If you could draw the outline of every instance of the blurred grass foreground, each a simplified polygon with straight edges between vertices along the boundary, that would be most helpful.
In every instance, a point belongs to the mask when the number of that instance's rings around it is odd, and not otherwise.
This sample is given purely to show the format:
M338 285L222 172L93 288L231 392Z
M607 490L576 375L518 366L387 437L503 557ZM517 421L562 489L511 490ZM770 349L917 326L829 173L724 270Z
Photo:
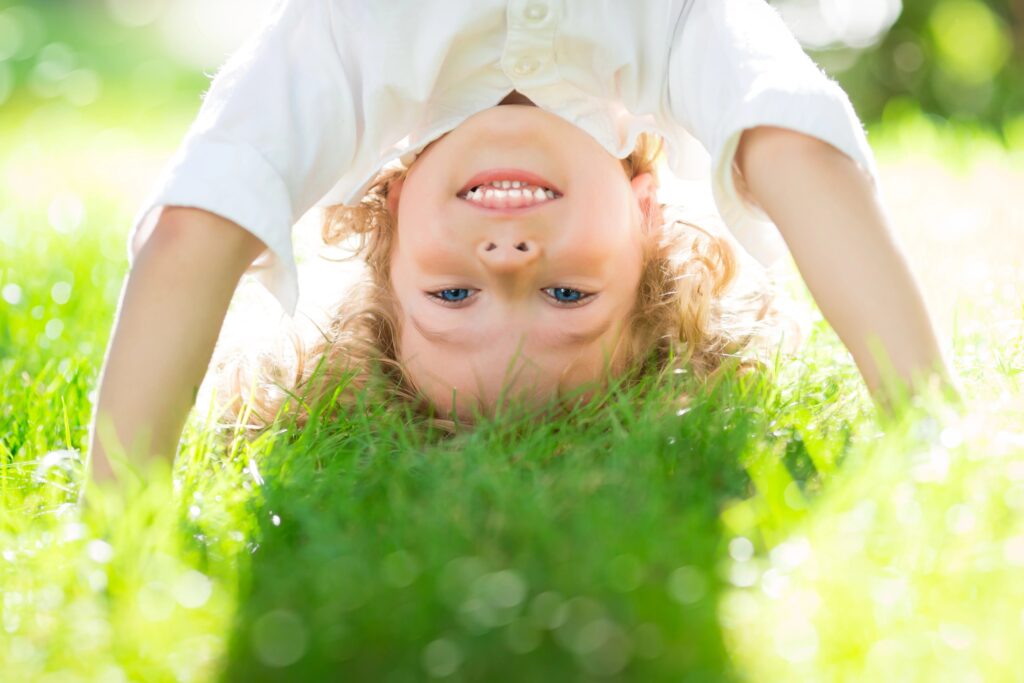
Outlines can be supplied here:
M780 359L772 373L699 388L686 371L608 394L604 404L540 425L512 414L452 437L382 405L357 405L339 420L314 420L305 431L279 426L254 443L225 446L194 413L175 466L160 465L85 511L76 506L96 380L126 265L124 232L149 182L180 138L207 81L201 70L221 59L217 41L177 24L217 3L110 2L0 4L0 620L0 682L555 680L1024 682L1024 403L1023 203L1024 129L1012 74L1019 74L1015 5L961 0L915 4L863 3L875 24L814 23L813 2L785 10L836 67L869 120L892 216L965 387L970 409L962 415L925 395L893 419L878 418L845 351L820 317L800 352ZM948 51L946 29L955 24L997 41ZM798 304L814 311L793 270L787 287ZM184 39L207 43L184 51ZM680 408L680 391L696 397Z

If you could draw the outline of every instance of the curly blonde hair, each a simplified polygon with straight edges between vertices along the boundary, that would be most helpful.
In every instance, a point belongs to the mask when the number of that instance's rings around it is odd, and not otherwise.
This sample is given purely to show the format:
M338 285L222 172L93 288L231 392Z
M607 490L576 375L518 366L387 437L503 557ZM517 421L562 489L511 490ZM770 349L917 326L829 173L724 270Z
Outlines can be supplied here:
M320 233L325 245L349 245L352 257L363 257L368 277L332 308L327 325L310 347L297 333L289 331L295 354L295 363L286 363L279 355L266 352L251 362L229 357L214 368L218 375L217 392L225 401L219 407L221 421L252 435L262 432L279 416L291 415L298 426L306 426L314 407L328 401L331 408L348 406L371 390L375 400L397 401L430 410L425 400L409 380L398 357L398 307L390 288L390 259L396 224L387 206L388 191L409 170L403 167L382 171L357 206L339 205L326 208ZM725 359L750 347L772 323L774 292L764 281L745 293L729 294L738 272L737 256L728 238L672 215L673 207L644 210L645 230L661 228L647 250L635 301L615 363L620 372L653 367L660 371L686 366L698 377L707 377L719 369ZM630 180L643 173L654 175L663 147L661 137L642 133L633 152L621 162L626 176ZM752 356L745 367L758 362Z

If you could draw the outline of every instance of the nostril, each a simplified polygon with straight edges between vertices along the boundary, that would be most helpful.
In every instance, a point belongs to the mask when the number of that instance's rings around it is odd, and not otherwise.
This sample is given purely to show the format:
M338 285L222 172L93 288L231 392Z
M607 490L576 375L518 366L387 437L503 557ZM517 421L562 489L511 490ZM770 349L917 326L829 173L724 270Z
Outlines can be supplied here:
M522 243L517 244L515 248L520 251L524 252L528 251L528 247L526 243L522 241Z
M497 248L495 243L489 243L488 244L485 248L485 251L491 251Z

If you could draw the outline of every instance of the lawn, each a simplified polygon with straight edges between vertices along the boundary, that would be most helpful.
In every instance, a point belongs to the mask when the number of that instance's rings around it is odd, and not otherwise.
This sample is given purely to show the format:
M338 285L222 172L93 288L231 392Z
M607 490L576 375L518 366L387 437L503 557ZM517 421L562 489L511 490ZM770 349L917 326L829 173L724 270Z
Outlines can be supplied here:
M784 282L796 306L810 312L811 335L797 354L779 358L769 373L702 387L685 371L617 390L567 419L538 421L510 415L452 435L385 405L368 401L300 431L281 425L252 444L219 441L203 410L193 413L176 465L158 464L83 510L76 505L94 389L126 264L124 236L143 193L188 124L189 109L159 108L145 117L57 106L4 110L0 175L0 679L15 682L422 680L851 681L1023 681L1024 581L1024 411L1020 375L1024 367L1024 234L1018 224L1024 157L978 131L945 127L908 113L885 121L872 131L892 215L966 389L969 409L962 414L926 396L890 419L877 416L849 357L812 305L791 267ZM696 397L685 410L675 398L684 391Z

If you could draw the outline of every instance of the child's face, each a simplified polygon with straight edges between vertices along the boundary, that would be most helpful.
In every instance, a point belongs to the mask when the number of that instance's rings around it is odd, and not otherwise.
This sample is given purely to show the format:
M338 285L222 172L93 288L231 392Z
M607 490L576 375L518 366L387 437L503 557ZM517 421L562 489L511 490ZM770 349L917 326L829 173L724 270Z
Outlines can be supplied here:
M652 239L642 227L641 203L656 206L654 179L647 173L629 181L621 163L586 133L553 114L531 106L498 106L477 114L427 148L389 195L389 209L397 218L397 230L391 256L391 281L399 306L399 357L413 382L442 412L468 416L471 405L490 413L501 396L516 395L536 403L600 379L610 361L636 297L643 264L645 240ZM466 196L467 190L500 179L527 182L516 199L493 188ZM556 191L554 200L543 189Z

